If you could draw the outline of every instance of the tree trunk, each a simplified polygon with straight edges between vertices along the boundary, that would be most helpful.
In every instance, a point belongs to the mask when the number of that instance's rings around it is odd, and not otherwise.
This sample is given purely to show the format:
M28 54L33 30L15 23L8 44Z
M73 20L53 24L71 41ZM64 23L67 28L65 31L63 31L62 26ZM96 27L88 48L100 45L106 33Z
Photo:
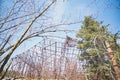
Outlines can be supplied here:
M114 54L111 48L110 49L110 45L106 40L105 43L107 49L108 55L112 63L112 65L115 71L115 73L117 80L120 80L120 74L119 70L118 65L115 59Z

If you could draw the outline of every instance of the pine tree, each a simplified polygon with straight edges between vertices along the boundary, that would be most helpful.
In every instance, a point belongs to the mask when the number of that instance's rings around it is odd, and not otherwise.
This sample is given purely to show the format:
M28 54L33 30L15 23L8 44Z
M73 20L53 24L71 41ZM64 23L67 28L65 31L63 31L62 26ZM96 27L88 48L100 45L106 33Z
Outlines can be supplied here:
M103 22L99 22L94 19L93 18L89 16L90 17L85 17L85 18L81 27L81 28L78 33L77 36L79 38L78 47L82 52L79 57L80 58L84 59L86 62L85 69L87 70L87 74L90 80L114 80L115 78L118 79L115 76L114 72L114 68L111 61L107 51L105 43L106 41L112 44L111 45L115 44L114 43L114 40L112 36L111 37L111 32L108 31L108 26L110 25L102 25Z

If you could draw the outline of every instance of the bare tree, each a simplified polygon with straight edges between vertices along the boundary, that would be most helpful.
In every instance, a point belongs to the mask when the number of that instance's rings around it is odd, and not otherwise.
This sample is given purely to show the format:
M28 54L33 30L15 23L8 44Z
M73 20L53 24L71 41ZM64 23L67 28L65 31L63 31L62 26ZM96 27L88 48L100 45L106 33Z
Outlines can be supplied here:
M59 30L57 27L64 25L68 25L75 24L75 22L71 23L73 22L66 23L68 22L56 23L58 24L51 22L53 17L55 17L50 15L51 14L53 10L55 5L57 5L57 0L34 0L11 0L13 1L9 4L13 5L11 6L6 10L4 11L8 11L6 13L1 15L0 20L0 74L2 73L6 65L9 61L11 56L16 49L24 42L29 39L36 37L42 37L45 35L41 35L45 33L46 34L50 32L63 31L70 31L68 30ZM78 23L77 21L76 23Z

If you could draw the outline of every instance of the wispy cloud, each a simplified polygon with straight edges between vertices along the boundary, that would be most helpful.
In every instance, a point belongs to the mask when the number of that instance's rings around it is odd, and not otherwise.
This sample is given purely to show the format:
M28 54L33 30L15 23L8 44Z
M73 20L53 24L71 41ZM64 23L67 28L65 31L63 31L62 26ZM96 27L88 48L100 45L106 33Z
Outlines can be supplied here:
M53 22L60 22L62 19L65 12L66 4L65 0L64 2L60 0L59 0L56 2L56 6L55 4L54 9L52 13L53 18Z

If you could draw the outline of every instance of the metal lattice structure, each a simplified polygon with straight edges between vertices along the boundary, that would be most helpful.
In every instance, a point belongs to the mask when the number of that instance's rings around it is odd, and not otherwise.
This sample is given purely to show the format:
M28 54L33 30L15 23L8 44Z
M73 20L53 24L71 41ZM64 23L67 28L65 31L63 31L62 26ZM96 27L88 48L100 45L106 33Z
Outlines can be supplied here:
M13 62L10 68L10 70L17 72L19 72L21 77L22 76L32 78L40 79L41 78L50 78L61 79L65 79L65 78L69 80L80 80L85 77L82 74L80 77L80 73L81 75L83 71L82 66L83 63L79 60L78 61L77 55L80 54L80 50L76 48L76 40L69 37L67 37L65 42L64 43L56 41L55 41L48 39L44 39L36 45L32 47L32 48L21 54L20 54L13 58ZM72 79L73 78L75 79ZM78 79L79 78L81 79Z

